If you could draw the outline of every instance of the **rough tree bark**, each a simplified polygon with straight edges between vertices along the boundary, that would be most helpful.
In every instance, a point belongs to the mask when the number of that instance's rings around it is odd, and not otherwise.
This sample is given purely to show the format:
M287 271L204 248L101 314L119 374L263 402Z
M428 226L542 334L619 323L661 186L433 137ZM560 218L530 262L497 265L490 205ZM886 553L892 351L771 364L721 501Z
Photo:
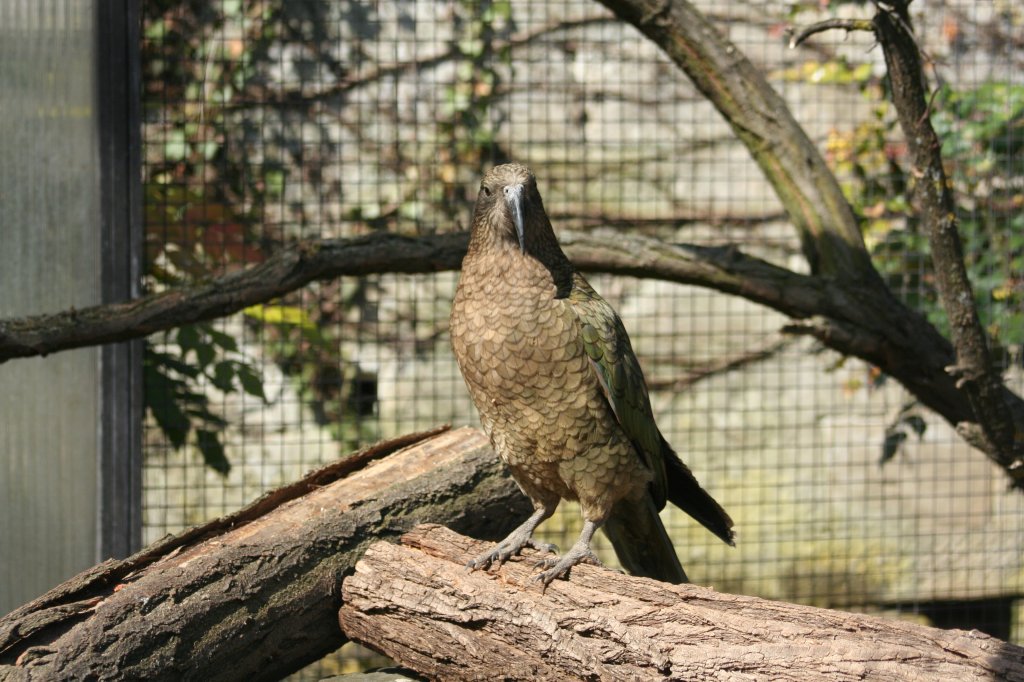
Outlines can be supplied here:
M957 356L957 363L947 368L958 382L978 418L976 424L966 423L957 425L963 437L996 454L999 462L1013 478L1017 487L1024 488L1024 429L1016 429L1011 410L1004 397L1002 378L993 365L965 265L952 186L944 170L940 141L932 125L926 94L926 80L920 57L920 51L910 27L906 2L893 2L891 10L880 6L873 20L874 32L883 48L891 84L892 98L912 157L915 183L923 223L927 228L938 292L949 320Z
M99 564L0 620L0 680L109 679L194 680L277 680L341 646L345 640L337 625L340 581L370 543L382 537L393 537L428 519L496 539L525 519L531 509L479 431L467 428L414 435L379 444L268 494L240 512L160 542L127 559Z
M885 680L911 682L981 679L1024 681L1024 649L974 631L941 630L912 623L727 594L692 585L670 585L586 565L574 567L569 581L555 581L544 594L533 580L529 559L509 562L498 573L465 571L465 561L483 549L483 544L434 525L419 527L403 537L401 546L383 542L371 546L344 584L339 620L345 633L432 679L588 680Z

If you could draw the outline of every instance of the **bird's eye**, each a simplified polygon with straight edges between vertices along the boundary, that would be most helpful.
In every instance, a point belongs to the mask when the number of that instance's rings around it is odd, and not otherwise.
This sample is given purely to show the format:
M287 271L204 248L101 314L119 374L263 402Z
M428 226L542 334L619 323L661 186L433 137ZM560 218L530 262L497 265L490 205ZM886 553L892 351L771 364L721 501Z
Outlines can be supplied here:
M491 196L492 192L492 190L487 186L482 184L481 186L481 190L485 196Z

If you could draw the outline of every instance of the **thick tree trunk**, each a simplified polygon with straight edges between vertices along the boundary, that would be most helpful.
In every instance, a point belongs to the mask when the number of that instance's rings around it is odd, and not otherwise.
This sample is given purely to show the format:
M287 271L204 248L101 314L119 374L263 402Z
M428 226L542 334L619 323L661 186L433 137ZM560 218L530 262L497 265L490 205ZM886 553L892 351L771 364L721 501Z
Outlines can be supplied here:
M0 620L0 680L71 679L232 680L277 679L334 650L346 641L337 625L340 582L369 544L382 537L393 537L427 519L452 525L468 533L498 538L526 518L531 509L479 431L465 428L439 433L421 434L379 444L271 493L240 512L156 544L123 561L108 561L78 576Z
M528 560L513 560L497 572L466 572L465 562L486 546L441 527L421 526L403 537L401 546L383 542L370 546L353 575L344 580L340 624L347 635L434 679L745 680L886 680L901 681L989 679L1024 680L1024 649L976 632L935 629L912 623L727 594L692 585L674 586L586 565L574 567L569 581L556 581L543 594Z

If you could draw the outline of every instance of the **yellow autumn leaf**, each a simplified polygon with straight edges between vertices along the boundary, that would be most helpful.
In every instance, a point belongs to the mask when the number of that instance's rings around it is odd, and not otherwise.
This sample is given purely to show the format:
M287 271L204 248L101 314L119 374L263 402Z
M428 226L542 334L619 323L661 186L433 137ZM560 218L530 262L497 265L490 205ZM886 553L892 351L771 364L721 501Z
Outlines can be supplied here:
M265 323L297 326L307 329L315 328L315 325L304 310L296 306L274 305L257 304L244 309L244 314Z

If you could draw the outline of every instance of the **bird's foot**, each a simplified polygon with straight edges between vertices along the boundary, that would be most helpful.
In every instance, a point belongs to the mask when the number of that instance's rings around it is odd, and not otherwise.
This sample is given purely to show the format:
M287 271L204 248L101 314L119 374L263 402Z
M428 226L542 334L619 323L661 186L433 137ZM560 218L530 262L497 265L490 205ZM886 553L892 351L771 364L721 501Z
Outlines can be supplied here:
M490 550L467 562L467 567L471 570L482 569L487 570L493 565L500 567L513 556L519 555L523 549L528 547L543 552L557 554L557 548L554 544L537 542L527 535L515 531Z
M567 578L571 568L579 563L587 563L600 566L601 562L593 552L588 543L577 542L562 558L552 557L539 560L535 564L536 568L547 569L536 575L533 579L542 582L542 591L546 590L547 586L556 579L563 577Z

